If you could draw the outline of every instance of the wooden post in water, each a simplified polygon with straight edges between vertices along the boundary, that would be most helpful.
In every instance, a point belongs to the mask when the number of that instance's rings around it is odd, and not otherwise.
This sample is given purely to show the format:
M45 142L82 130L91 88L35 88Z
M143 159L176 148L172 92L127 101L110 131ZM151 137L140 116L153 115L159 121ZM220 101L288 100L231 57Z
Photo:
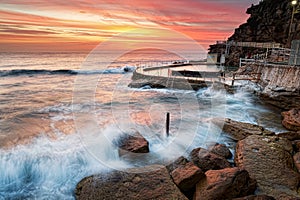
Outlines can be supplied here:
M232 86L234 86L235 76L236 74L234 72L232 82Z
M170 114L171 113L167 112L166 117L166 132L167 138L169 136L169 132L170 120Z

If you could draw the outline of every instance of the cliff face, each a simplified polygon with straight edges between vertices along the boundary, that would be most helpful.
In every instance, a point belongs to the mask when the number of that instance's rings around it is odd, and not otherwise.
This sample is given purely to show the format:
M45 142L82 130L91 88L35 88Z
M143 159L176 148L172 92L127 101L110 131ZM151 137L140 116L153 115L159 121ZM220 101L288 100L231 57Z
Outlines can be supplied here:
M274 42L283 44L285 46L290 46L289 41L289 33L290 25L292 14L292 6L290 0L263 0L257 5L253 5L247 9L247 14L250 14L250 16L246 23L242 24L236 29L234 33L229 39L229 40L248 42ZM291 40L300 39L300 13L296 13L291 27Z
M253 5L247 9L247 13L251 15L250 16L247 21L247 22L239 26L231 37L229 37L228 41L245 42L268 42L279 43L285 47L289 47L292 40L300 39L300 12L295 12L292 25L291 22L293 7L291 4L291 0L263 0L257 5ZM238 66L240 57L244 58L250 55L262 54L266 52L266 49L260 48L243 47L235 46L231 46L229 52L227 56L225 66ZM225 52L226 46L225 44L220 44L216 44L210 45L209 53L217 53L221 54ZM298 9L300 9L300 2L298 2ZM289 37L290 28L291 27L291 33Z

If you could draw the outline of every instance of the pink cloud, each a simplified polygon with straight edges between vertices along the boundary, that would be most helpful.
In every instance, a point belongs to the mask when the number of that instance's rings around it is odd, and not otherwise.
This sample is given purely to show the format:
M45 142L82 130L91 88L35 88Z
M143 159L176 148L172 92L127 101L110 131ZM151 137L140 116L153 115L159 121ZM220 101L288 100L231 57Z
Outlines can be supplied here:
M66 43L79 42L85 42L82 36L99 36L99 38L107 38L114 35L131 27L148 26L160 26L170 28L188 35L202 44L207 48L210 43L229 37L237 26L245 21L247 17L245 10L253 3L257 3L259 0L248 0L244 1L232 0L212 0L208 1L200 0L169 0L159 1L137 0L78 0L60 1L62 0L33 0L29 1L23 0L11 0L5 3L0 1L0 21L2 26L0 26L0 41L9 46L8 32L11 38L24 38L24 39L42 43L42 39L49 37L52 41L66 41ZM95 40L93 44L100 42Z

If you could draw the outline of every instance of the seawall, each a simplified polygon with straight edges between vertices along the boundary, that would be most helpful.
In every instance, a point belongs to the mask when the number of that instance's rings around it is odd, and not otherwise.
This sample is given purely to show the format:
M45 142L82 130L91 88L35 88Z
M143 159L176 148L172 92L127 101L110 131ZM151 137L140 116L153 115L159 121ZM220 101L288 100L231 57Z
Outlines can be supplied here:
M173 89L192 90L197 90L201 88L207 87L211 83L207 81L194 80L189 80L182 78L168 77L158 76L146 75L135 71L134 70L132 78L132 82L128 85L130 86L128 87L139 88L146 86L150 86L152 88L166 88Z
M253 64L249 64L239 69L237 73L243 74L256 73L261 73L261 77L257 84L262 88L258 95L260 96L269 103L277 106L283 109L290 109L296 107L300 107L300 67L295 66L275 65Z

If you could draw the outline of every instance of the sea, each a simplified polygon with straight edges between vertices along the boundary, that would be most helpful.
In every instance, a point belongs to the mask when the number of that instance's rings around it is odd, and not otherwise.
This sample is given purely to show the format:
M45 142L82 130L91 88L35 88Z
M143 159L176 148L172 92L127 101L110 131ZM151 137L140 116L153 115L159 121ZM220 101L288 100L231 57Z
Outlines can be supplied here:
M112 170L122 170L133 167L140 167L151 164L167 164L181 155L187 156L192 149L198 147L208 148L215 143L226 143L234 152L234 143L222 135L222 131L211 123L213 118L229 118L240 121L261 125L270 130L277 132L286 131L281 125L280 110L266 104L258 99L253 93L255 86L249 82L240 82L240 86L234 94L227 93L225 89L204 88L197 91L169 89L155 89L146 85L141 88L128 88L134 70L138 67L157 66L169 64L182 58L172 53L152 50L141 50L124 54L110 63L105 62L110 56L109 52L106 57L75 52L53 53L42 52L36 53L0 53L0 199L75 199L74 191L78 182L85 177L97 173L106 173ZM150 154L126 154L120 157L116 143L123 133L132 133L137 131L149 141L150 149ZM168 137L166 133L166 113L170 113L170 130ZM199 59L199 55L191 53L189 59L194 60ZM217 66L203 66L203 70Z

